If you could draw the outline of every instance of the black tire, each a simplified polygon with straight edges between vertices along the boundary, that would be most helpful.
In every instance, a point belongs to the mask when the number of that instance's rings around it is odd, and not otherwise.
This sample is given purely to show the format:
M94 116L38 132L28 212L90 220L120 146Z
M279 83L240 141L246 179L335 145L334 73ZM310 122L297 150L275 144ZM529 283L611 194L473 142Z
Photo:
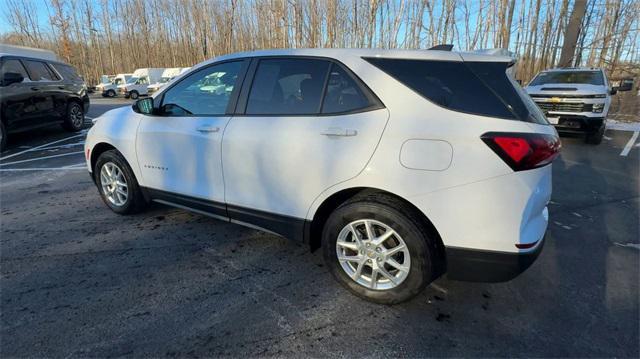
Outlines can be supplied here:
M603 124L597 131L590 133L588 133L586 137L585 142L589 144L597 145L601 143L603 139L605 130L605 125Z
M107 91L106 94L107 97L111 97L111 98L116 96L116 94L115 90L111 89Z
M68 131L75 132L79 131L83 128L84 124L84 110L82 106L78 103L74 101L68 102L65 118L62 127Z
M329 217L323 229L322 236L323 255L326 264L330 271L337 281L356 295L364 299L381 304L396 304L413 298L435 279L433 274L437 272L436 263L437 247L435 241L421 222L415 210L398 199L378 192L354 198L339 206ZM336 245L339 234L348 224L361 219L371 219L381 222L391 228L401 237L409 251L410 261L410 267L406 278L395 287L383 290L370 289L352 279L345 271L338 260Z
M93 174L97 186L102 199L109 208L116 213L121 214L131 214L139 212L144 209L147 204L133 172L124 157L116 150L110 150L102 153L97 159ZM128 194L126 201L121 205L116 205L109 200L102 185L101 171L103 166L110 163L115 164L122 172L126 181Z
M129 97L134 100L138 99L139 97L139 93L136 91L134 90L130 92Z
M7 141L7 135L6 130L4 125L0 120L0 151L2 151L5 149Z

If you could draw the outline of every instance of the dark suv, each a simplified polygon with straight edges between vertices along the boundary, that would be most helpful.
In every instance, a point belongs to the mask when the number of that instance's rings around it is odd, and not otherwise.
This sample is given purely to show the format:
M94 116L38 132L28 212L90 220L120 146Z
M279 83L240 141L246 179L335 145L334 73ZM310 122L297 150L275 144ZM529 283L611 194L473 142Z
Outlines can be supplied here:
M7 138L7 134L24 131L56 123L61 124L67 131L78 131L82 129L84 122L84 115L88 111L90 102L84 81L72 66L61 62L28 57L0 54L0 148L4 148Z

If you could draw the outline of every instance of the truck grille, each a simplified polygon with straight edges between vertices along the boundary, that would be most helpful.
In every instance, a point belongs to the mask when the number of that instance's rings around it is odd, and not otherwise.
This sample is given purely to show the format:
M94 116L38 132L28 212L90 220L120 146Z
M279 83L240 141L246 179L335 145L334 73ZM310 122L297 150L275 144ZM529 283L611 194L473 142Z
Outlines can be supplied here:
M592 112L593 104L575 103L561 103L539 102L535 102L540 108L544 112L556 111L559 112Z

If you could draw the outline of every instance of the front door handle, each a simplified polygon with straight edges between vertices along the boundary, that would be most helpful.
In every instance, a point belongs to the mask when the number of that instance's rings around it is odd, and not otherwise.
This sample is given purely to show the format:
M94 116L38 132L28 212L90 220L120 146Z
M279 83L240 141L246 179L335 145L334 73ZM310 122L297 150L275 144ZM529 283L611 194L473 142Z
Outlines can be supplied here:
M341 136L345 137L356 136L357 134L357 130L352 129L336 128L329 128L325 130L320 134L327 136Z
M37 87L31 87L31 90L34 91L38 91L41 89Z
M211 126L200 126L202 127L198 127L196 130L203 133L212 133L219 132L220 128L219 127Z

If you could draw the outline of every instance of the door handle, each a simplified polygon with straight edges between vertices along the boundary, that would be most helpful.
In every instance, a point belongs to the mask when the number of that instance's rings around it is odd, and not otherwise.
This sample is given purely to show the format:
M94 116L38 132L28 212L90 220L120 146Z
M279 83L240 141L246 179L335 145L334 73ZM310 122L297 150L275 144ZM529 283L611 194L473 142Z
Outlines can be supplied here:
M357 130L352 129L336 128L329 128L325 130L320 134L327 136L341 136L345 137L356 136L357 134Z
M31 90L34 91L38 91L41 89L37 87L31 87Z
M219 127L211 126L200 126L202 127L198 127L196 130L203 133L212 133L219 132L220 128Z
M64 90L66 88L63 86L58 86L58 89Z

